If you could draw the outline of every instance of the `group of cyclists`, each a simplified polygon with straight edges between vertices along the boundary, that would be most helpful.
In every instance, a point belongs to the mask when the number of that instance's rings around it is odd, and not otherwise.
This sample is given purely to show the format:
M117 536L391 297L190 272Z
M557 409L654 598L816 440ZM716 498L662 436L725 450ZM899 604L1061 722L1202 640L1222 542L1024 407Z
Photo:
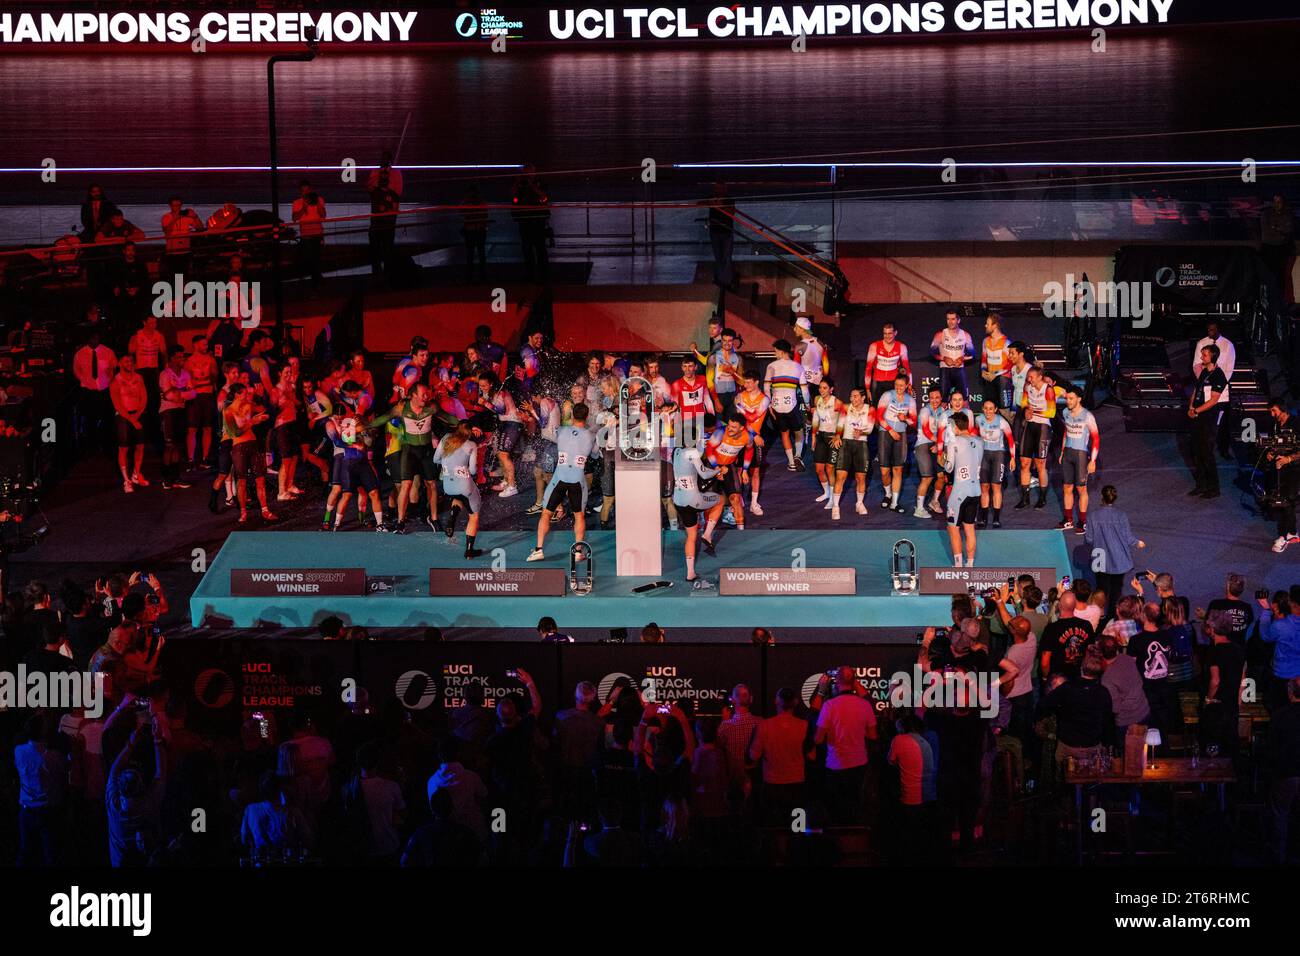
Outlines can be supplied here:
M265 521L276 521L266 489L266 471L278 460L279 502L303 495L296 479L299 461L315 466L327 487L321 529L341 529L355 499L361 525L405 534L413 517L452 538L465 520L465 557L476 557L475 539L486 492L508 499L518 494L521 470L531 466L536 498L525 512L540 519L533 561L545 558L545 539L556 522L571 514L581 541L590 507L609 528L616 497L613 466L621 427L647 428L652 408L660 424L661 501L665 526L685 531L688 581L700 581L693 565L697 548L713 554L718 524L744 529L747 516L761 517L764 472L783 455L788 472L804 472L810 455L824 509L838 522L845 490L853 485L855 515L868 516L873 463L877 461L881 508L921 518L946 516L956 561L973 563L976 527L1001 527L1004 487L1019 484L1018 509L1046 507L1049 458L1060 463L1064 512L1058 528L1085 532L1089 477L1096 469L1100 443L1095 419L1082 403L1082 394L1033 364L1030 347L1003 334L999 315L988 314L979 351L956 311L949 311L930 348L940 375L918 382L898 330L888 322L867 351L865 378L843 394L830 374L830 357L807 317L796 317L789 337L777 340L765 365L742 353L738 334L714 320L707 347L690 346L673 381L666 380L662 357L591 352L575 379L537 330L527 330L519 352L511 356L483 326L463 354L434 354L418 335L386 385L377 383L362 351L330 363L320 380L305 377L297 358L271 359L269 337L254 336L242 361L221 363L224 382L217 395L219 443L211 506L219 511L221 488L248 521L251 479ZM917 474L914 506L902 491L912 461Z

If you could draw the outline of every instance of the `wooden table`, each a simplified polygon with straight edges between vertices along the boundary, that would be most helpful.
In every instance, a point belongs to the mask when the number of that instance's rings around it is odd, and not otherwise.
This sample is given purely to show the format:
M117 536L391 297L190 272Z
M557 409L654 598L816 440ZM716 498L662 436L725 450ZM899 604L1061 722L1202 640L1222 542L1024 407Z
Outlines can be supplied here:
M1196 785L1217 784L1220 809L1226 809L1226 785L1237 780L1231 759L1222 757L1199 759L1198 766L1193 767L1191 757L1163 757L1155 760L1155 766L1148 766L1140 776L1125 776L1123 759L1115 759L1109 772L1069 770L1064 774L1066 783L1074 786L1077 830L1076 847L1077 863L1083 864L1083 787L1088 784L1167 785Z
M1254 724L1269 723L1270 715L1266 707L1260 702L1240 703L1238 713L1238 725L1243 720L1247 721L1250 729L1245 739L1249 739L1249 733L1253 732ZM1201 699L1199 695L1186 694L1180 696L1180 705L1184 723L1189 729L1198 726L1201 709Z

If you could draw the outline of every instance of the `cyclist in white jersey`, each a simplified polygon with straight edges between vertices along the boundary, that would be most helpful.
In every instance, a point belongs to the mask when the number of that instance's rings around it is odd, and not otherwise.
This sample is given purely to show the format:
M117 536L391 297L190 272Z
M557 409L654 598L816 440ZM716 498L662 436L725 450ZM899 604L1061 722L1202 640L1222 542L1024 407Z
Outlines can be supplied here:
M870 463L869 437L875 427L875 412L868 400L866 385L852 389L849 403L840 414L840 444L835 481L832 515L833 520L839 518L839 500L850 473L854 476L856 489L856 514L865 516L869 513L865 501Z
M937 452L941 465L946 461L945 456L947 446L955 435L951 424L953 418L959 416L966 419L969 431L975 432L975 415L966 404L966 396L961 391L954 391L950 396L945 418L944 441L938 445ZM937 515L941 515L944 511L938 502L948 486L948 472L941 467L936 477L934 489L934 496L929 509Z
M975 349L973 340L969 333L960 328L960 317L955 310L949 309L945 316L945 327L934 335L931 345L931 354L938 364L940 371L940 386L946 399L955 390L960 390L964 396L969 394L965 365L975 358Z
M502 480L491 487L502 498L508 498L518 494L513 456L523 434L523 424L511 393L503 387L494 373L482 373L478 379L480 393L497 417L497 428L495 433L496 451L503 475Z
M883 508L891 508L902 514L906 509L899 504L903 475L906 466L908 453L907 439L909 427L915 427L917 420L916 401L908 391L908 378L901 374L896 378L894 390L881 397L876 409L876 421L880 430L878 454L884 491Z
M829 370L829 360L824 347L812 333L812 323L810 318L801 315L794 324L797 354L800 362L804 368L807 381L815 387Z
M530 515L541 514L545 501L545 489L552 477L556 466L557 447L556 442L562 419L562 406L548 395L540 393L531 397L537 429L533 439L534 461L535 500L525 513Z
M918 412L917 433L914 454L919 477L916 507L912 516L919 518L929 518L931 514L926 509L927 495L933 482L935 487L931 510L939 512L938 501L940 485L935 480L941 468L938 463L938 450L942 448L946 433L948 410L943 403L942 391L937 383L930 386L927 392L927 404Z
M1041 367L1033 366L1026 374L1026 381L1021 400L1021 406L1024 413L1024 430L1019 443L1021 467L1020 474L1021 497L1016 506L1017 510L1029 507L1030 465L1036 469L1040 492L1034 506L1038 510L1045 507L1048 486L1047 461L1052 435L1052 425L1056 415L1056 395L1054 386L1046 381Z
M818 395L814 402L812 429L814 467L821 486L821 495L814 501L818 503L825 502L825 510L831 510L840 441L839 434L844 403L834 395L834 380L829 376L824 376L818 385Z
M686 580L697 590L712 589L712 583L696 575L695 564L700 515L704 514L706 520L716 521L724 507L721 495L707 501L701 483L713 478L718 471L703 460L701 449L697 446L674 448L673 455L674 490L673 498L681 525L685 530L684 550L687 573Z
M971 433L969 421L965 416L957 415L950 422L954 433L946 454L945 468L952 477L952 491L949 497L947 511L948 531L955 567L963 567L963 536L965 544L965 567L973 567L976 553L976 522L980 499L980 470L983 453L983 441Z
M1082 406L1083 394L1077 387L1071 387L1066 393L1066 408L1061 414L1065 434L1058 460L1062 467L1063 493L1063 518L1057 527L1061 530L1074 530L1076 535L1085 535L1089 498L1087 480L1096 470L1096 463L1099 452L1099 430L1093 413ZM1072 520L1077 500L1077 516Z
M585 403L578 403L572 410L573 423L558 430L556 441L557 449L555 470L543 494L543 509L537 532L537 546L526 559L530 562L544 560L544 543L556 511L562 503L567 502L569 512L574 516L575 543L584 541L586 528L587 484L585 471L587 462L591 456L597 435L587 428L588 409Z
M1012 392L1010 409L1013 413L1011 424L1015 441L1023 448L1024 415L1022 405L1022 399L1029 369L1033 366L1028 360L1028 346L1022 341L1016 340L1007 347L1007 356L1010 366L1009 375Z
M463 421L456 429L441 439L434 453L434 462L441 466L442 493L450 504L450 513L444 527L448 541L454 539L459 510L467 512L465 559L473 559L482 555L482 551L473 547L478 528L481 499L473 474L478 447L473 438L482 437L480 430Z
M985 398L982 404L983 412L976 420L976 426L984 446L980 477L981 499L981 513L977 522L986 526L990 520L994 528L1001 528L1002 488L1007 475L1015 471L1015 442L1010 425L1003 416L998 413L998 402L991 396Z
M763 390L770 402L770 411L775 430L780 434L787 458L789 471L805 471L802 455L806 414L800 412L799 403L801 398L805 409L810 403L809 383L803 366L792 359L793 349L788 340L781 339L772 343L776 358L769 364L765 373Z

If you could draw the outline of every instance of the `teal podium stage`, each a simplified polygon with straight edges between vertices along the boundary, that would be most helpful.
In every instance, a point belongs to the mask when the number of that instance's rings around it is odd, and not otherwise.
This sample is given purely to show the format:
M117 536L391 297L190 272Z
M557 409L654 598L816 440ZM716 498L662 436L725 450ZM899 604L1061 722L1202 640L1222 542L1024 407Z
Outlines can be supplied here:
M906 536L917 548L917 567L951 568L945 528L937 526L911 531L719 530L716 557L699 554L696 571L716 584L721 568L788 568L801 559L809 569L853 567L856 571L856 594L723 596L716 591L695 592L686 583L682 532L664 532L663 573L660 578L615 576L615 532L590 531L595 587L590 593L547 597L485 595L429 597L430 568L501 568L561 568L567 577L572 532L555 532L547 539L547 560L530 564L525 561L534 544L534 535L522 532L484 532L475 541L485 554L471 563L463 560L463 535L453 544L430 532L400 536L359 532L237 532L230 535L190 599L192 625L246 628L267 625L289 628L311 627L332 613L350 624L376 628L533 628L542 615L554 616L562 628L638 628L653 620L665 628L819 628L914 627L948 619L948 595L892 596L889 569L895 542ZM390 589L362 596L231 596L231 570L313 569L361 568ZM1063 534L1053 531L991 531L980 533L976 563L982 567L1055 568L1058 577L1069 572L1069 557ZM675 586L637 595L632 588L656 580L672 580Z

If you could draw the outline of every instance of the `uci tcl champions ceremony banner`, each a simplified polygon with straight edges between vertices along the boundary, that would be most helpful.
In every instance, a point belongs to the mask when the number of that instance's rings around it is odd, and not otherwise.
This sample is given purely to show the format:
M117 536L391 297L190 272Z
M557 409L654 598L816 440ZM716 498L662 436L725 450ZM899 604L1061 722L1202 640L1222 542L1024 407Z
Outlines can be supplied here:
M1002 35L1035 31L1153 28L1187 24L1298 17L1293 0L1256 0L1244 5L1212 0L913 0L909 2L684 4L680 5L628 4L542 6L519 8L464 4L449 7L405 4L387 9L383 3L324 3L305 10L290 2L241 10L196 3L158 10L125 1L87 4L68 2L0 4L0 48L8 52L86 47L114 51L187 47L197 52L301 44L310 33L331 50L485 44L500 36L511 42L577 45L621 44L647 48L667 43L739 43L799 37L843 40L944 35Z

